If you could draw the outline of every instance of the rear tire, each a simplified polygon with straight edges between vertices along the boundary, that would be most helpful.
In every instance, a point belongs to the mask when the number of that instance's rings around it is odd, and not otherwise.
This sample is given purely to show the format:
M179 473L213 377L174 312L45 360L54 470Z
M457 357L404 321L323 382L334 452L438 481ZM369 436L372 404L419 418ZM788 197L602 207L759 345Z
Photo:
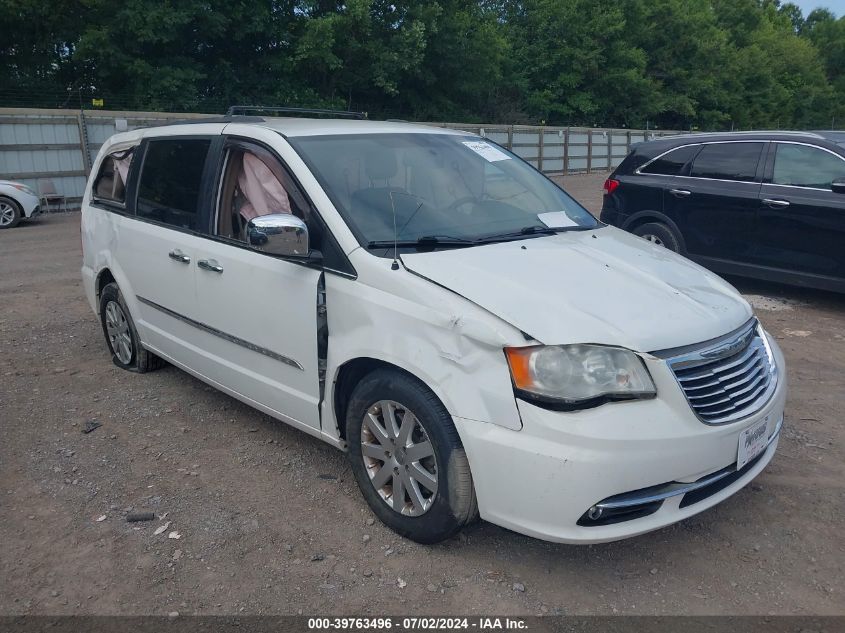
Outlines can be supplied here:
M672 228L665 224L660 222L651 222L638 226L633 230L633 234L643 238L650 242L677 253L681 253L681 242L679 237Z
M22 208L15 200L5 197L0 197L0 229L4 229L13 228L18 225L23 216Z
M352 470L364 497L379 519L398 534L420 543L431 544L449 538L477 517L477 505L469 463L451 416L434 393L419 381L397 370L379 369L364 377L352 393L346 414L346 436Z
M100 296L100 309L101 323L108 347L111 353L114 364L123 369L140 373L145 373L159 368L165 365L164 361L142 347L136 328L117 284L109 283L103 289Z

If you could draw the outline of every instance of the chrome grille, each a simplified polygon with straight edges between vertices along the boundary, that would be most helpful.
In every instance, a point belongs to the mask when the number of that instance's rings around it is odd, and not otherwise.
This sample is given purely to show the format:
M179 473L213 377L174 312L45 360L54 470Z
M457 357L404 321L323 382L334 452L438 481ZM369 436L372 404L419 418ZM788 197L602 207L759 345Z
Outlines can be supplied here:
M703 422L710 424L722 424L738 420L756 412L767 402L776 387L777 373L771 349L756 319L752 320L734 333L686 353L668 358L668 362L692 409Z

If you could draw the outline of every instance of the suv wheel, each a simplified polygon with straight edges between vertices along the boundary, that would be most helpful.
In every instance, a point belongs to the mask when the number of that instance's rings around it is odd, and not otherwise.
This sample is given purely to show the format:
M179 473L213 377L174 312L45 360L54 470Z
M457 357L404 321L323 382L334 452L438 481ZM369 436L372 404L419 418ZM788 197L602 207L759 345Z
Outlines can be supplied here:
M655 244L677 253L681 253L680 240L673 230L666 224L658 222L650 222L637 227L633 231L634 234Z
M0 229L13 228L19 223L22 217L22 211L20 205L12 199L0 197Z
M364 496L374 513L389 527L401 535L421 543L435 543L450 537L477 516L474 488L467 458L450 415L434 393L414 379L398 371L383 369L366 376L355 388L347 408L346 434L353 473Z
M116 283L109 283L103 288L100 298L100 313L103 330L108 347L112 354L114 364L123 369L143 373L162 367L165 362L142 347L133 321L120 291Z

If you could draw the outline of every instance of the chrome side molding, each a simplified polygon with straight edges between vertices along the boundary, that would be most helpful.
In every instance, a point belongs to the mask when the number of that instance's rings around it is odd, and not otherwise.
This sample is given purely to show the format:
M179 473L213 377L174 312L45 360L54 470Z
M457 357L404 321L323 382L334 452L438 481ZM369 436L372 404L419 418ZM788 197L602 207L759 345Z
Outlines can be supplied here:
M141 296L137 296L138 301L192 326L235 344L283 363L300 370L304 371L303 365L296 360L283 355L212 327L169 309Z

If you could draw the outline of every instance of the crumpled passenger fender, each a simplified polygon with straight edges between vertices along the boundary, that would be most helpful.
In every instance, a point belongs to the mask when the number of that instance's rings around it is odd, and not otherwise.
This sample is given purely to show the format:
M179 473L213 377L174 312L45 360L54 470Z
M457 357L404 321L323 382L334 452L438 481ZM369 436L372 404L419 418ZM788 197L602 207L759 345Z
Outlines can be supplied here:
M322 411L323 431L334 434L344 421L336 419L333 405L337 377L342 366L355 359L368 358L392 364L410 373L426 384L440 399L451 415L520 430L521 423L503 350L506 345L527 344L519 331L461 297L403 269L389 270L390 260L384 260L385 271L376 270L369 280L355 280L333 275L326 275L326 302L329 330L326 395Z

